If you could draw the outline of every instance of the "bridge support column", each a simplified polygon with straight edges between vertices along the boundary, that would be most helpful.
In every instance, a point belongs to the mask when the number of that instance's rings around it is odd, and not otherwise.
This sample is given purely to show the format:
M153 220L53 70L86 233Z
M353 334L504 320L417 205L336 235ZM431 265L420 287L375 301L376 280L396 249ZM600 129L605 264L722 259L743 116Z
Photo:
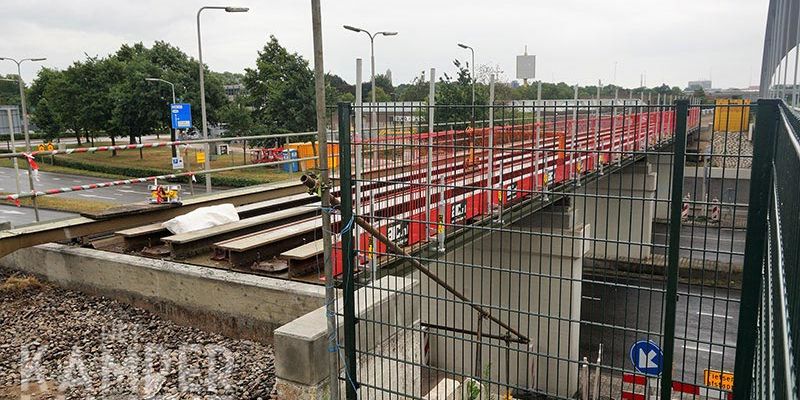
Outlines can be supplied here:
M656 182L656 194L655 192L656 201L654 215L655 219L665 221L669 219L669 205L671 180L672 158L670 155L649 155L647 161L657 175Z
M432 271L475 302L482 305L530 339L530 344L509 343L497 338L478 337L462 330L502 336L508 333L486 318L479 324L476 312L424 276L414 273L424 296L421 308L423 324L457 328L462 332L439 328L429 328L430 365L472 377L478 370L484 374L483 379L564 397L572 396L578 388L581 281L583 258L590 226L577 223L575 208L568 203L552 206L500 231L472 229L466 235L474 235L475 239L451 248L440 261L428 264ZM475 366L478 343L480 343L481 363ZM495 393L499 386L492 384L490 389Z
M652 224L656 209L657 173L651 170L651 165L646 162L639 162L619 172L607 175L602 179L586 185L573 197L576 209L584 215L582 221L593 226L594 239L591 244L589 257L596 259L614 260L621 259L630 260L646 259L650 257L652 245ZM658 208L667 208L666 203L662 203Z

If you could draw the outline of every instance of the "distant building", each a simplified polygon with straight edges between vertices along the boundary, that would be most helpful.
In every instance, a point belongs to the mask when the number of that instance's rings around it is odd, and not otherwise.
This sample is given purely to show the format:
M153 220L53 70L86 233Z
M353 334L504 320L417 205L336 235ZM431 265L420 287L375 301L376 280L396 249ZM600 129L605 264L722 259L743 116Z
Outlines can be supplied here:
M392 73L391 69L387 69L385 75L389 82L389 84L393 86L392 81L393 83L392 77Z
M694 91L700 89L707 91L711 89L712 87L712 81L710 80L699 80L697 81L689 81L687 87L686 91Z
M8 112L10 109L12 123L15 133L22 133L22 123L20 117L19 107L15 105L0 105L0 135L10 135Z
M232 101L244 92L244 86L238 83L236 84L231 84L223 85L226 97L231 101Z

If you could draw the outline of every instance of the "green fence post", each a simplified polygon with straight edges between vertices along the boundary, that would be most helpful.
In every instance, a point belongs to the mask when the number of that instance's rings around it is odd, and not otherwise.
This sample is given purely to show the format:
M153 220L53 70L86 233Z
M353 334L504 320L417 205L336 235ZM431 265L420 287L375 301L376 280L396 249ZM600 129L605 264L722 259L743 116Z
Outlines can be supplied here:
M749 399L752 385L754 356L758 332L757 326L763 270L767 239L767 217L769 212L772 187L772 165L776 137L778 133L780 117L780 100L772 99L760 99L757 104L756 124L753 134L753 159L751 173L744 261L740 311L736 347L734 375L734 399Z
M672 179L671 188L669 234L667 274L667 283L665 296L663 300L665 304L663 327L663 350L664 354L661 387L661 399L670 399L672 387L672 366L674 359L674 347L677 301L678 267L680 259L680 238L682 218L683 183L684 179L688 111L689 100L677 100L675 104L676 110L676 117L675 134L673 140Z
M353 183L351 173L351 148L350 129L351 107L349 103L340 102L338 105L339 159L341 190L341 212L342 218L340 222L341 241L342 249L343 276L344 340L346 391L346 399L351 400L357 399L356 348L354 293L355 289L354 280L354 253L353 232L354 220L352 204L352 191ZM334 381L330 384L339 384Z

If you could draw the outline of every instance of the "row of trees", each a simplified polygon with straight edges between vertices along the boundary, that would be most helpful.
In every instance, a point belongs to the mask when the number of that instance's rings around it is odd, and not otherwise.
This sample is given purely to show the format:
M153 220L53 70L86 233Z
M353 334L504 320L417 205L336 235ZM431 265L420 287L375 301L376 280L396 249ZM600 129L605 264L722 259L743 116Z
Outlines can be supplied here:
M28 90L32 119L41 133L52 139L67 132L80 142L100 135L115 138L126 137L132 143L145 134L169 131L171 93L168 85L146 81L145 78L159 78L175 83L178 101L192 104L193 121L200 122L198 62L174 46L159 41L149 48L140 43L122 46L113 54L103 57L88 57L63 70L43 68ZM290 52L272 35L257 57L254 67L245 69L245 74L205 72L207 114L210 124L224 123L229 135L306 132L315 128L314 77L308 61L298 54ZM452 77L445 73L437 82L437 104L471 104L471 79L469 65L455 60L456 75ZM430 85L421 79L395 87L386 75L377 75L376 80L376 96L378 101L426 101ZM326 74L326 104L331 105L338 101L353 101L355 87L336 75ZM536 98L536 85L513 87L507 84L498 84L495 89L497 101ZM573 98L573 88L565 83L543 83L542 97L546 99ZM0 81L0 104L16 104L19 100L15 82ZM244 91L231 102L225 95L223 84L242 83ZM486 104L488 100L488 85L482 81L476 85L476 104ZM681 90L663 85L652 89L640 88L655 93L679 94ZM580 98L587 98L596 96L596 86L580 87ZM372 85L368 81L362 87L364 99L368 100ZM605 97L614 96L615 87L607 86L602 89ZM454 113L470 113L469 108L454 109Z

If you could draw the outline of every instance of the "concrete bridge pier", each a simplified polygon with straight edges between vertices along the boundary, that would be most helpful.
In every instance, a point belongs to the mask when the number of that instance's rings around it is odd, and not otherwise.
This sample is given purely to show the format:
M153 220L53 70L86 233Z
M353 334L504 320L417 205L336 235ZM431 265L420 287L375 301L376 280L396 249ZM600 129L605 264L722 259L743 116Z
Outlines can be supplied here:
M648 259L651 255L652 239L652 224L657 209L667 211L666 195L659 191L656 199L657 185L660 181L659 176L666 176L668 189L669 172L664 175L656 173L650 163L644 161L632 165L619 172L607 175L603 178L584 185L572 198L577 214L582 216L581 222L593 225L593 239L590 244L588 257L596 259L615 260L621 259L630 260Z
M414 273L414 280L418 280L423 297L421 313L423 323L466 330L474 334L462 333L440 328L427 330L430 346L429 365L474 377L477 369L484 374L483 379L565 397L575 395L578 385L582 259L587 249L590 227L577 220L574 206L567 203L551 206L499 231L470 230L466 235L475 234L475 239L453 248L440 261L428 265L433 271L476 303L491 306L491 313L509 324L531 340L529 344L507 343L503 340L483 337L479 340L476 334L480 325L482 334L505 335L506 331L486 318L478 325L477 312L419 273ZM493 394L506 389L495 384L489 388ZM480 366L475 366L480 342Z

